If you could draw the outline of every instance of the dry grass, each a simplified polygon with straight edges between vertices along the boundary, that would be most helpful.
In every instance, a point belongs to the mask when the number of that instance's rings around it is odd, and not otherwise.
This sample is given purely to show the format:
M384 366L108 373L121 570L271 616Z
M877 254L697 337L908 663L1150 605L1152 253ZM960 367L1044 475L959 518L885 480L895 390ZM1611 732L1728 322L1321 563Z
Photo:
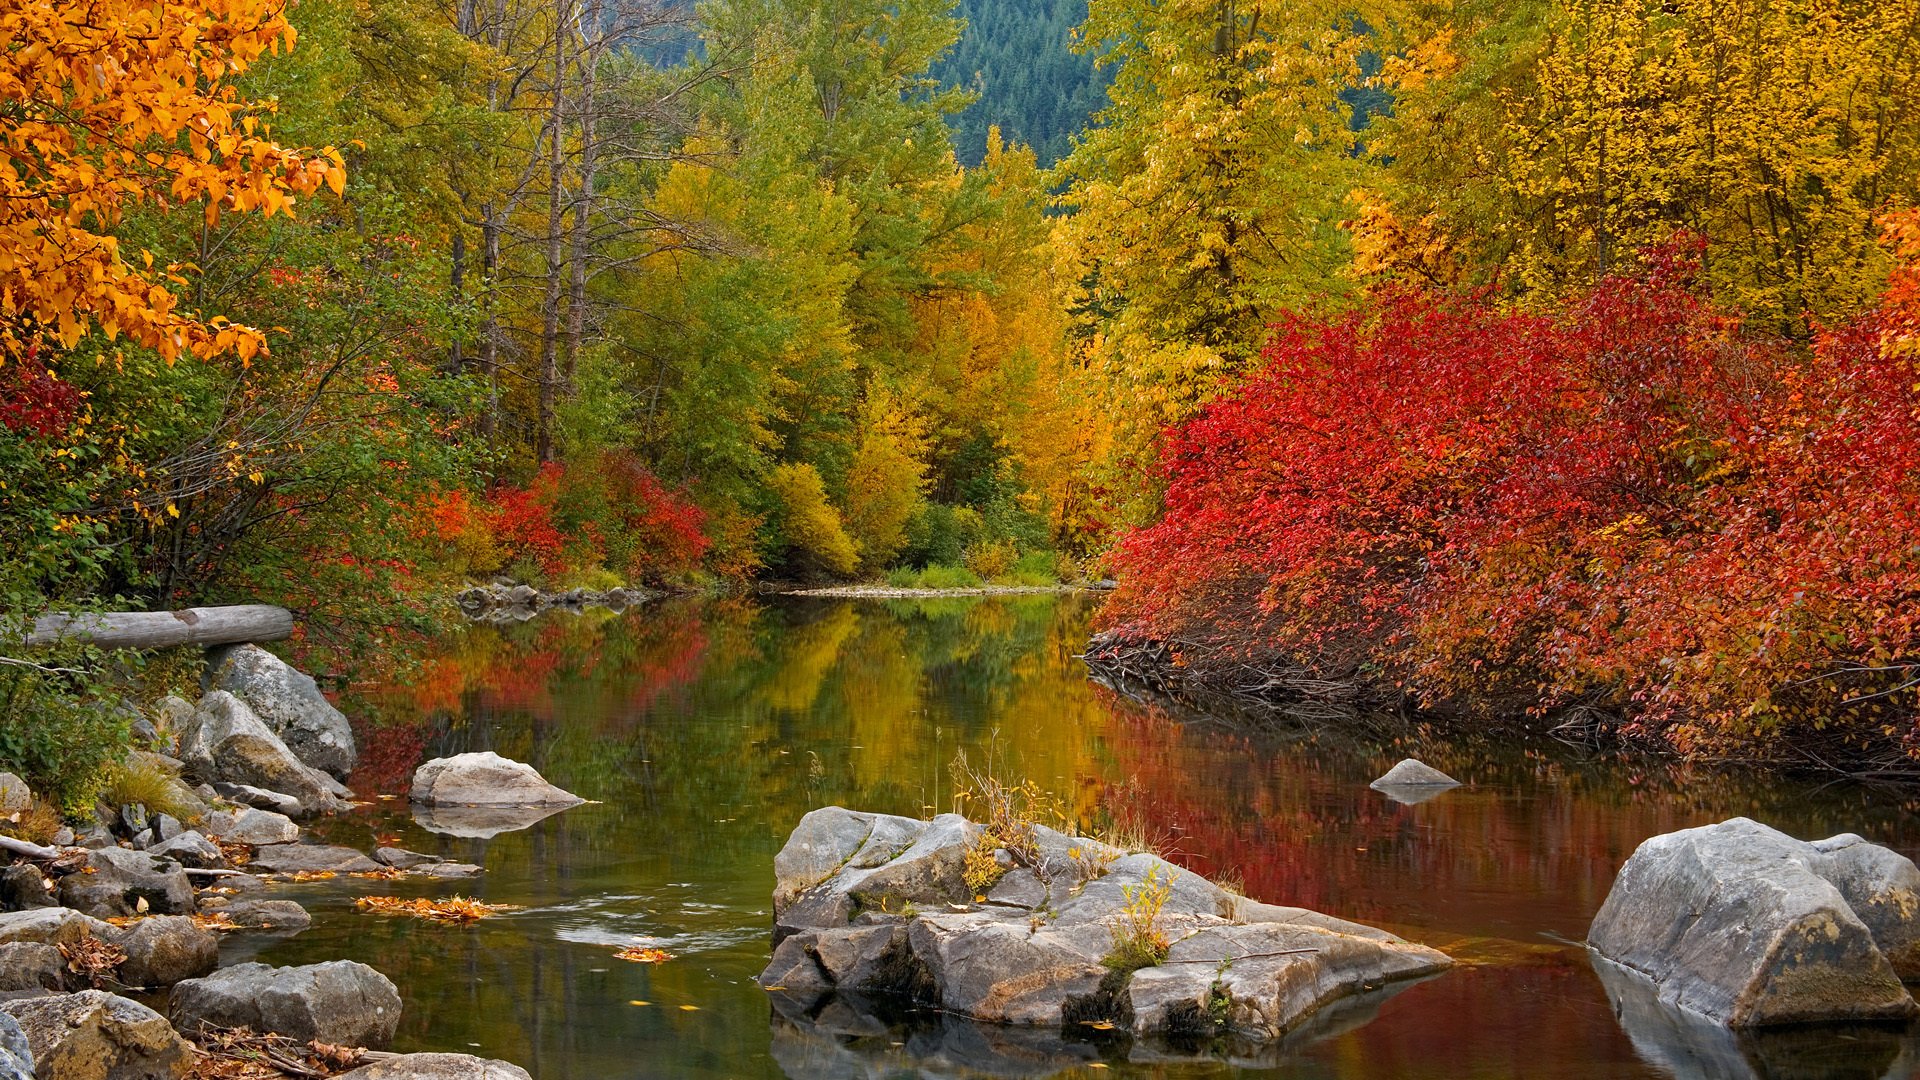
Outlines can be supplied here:
M167 814L189 824L198 817L197 808L186 799L191 795L171 771L154 762L141 761L111 766L106 775L106 780L99 797L111 806L142 805L150 812Z
M0 833L36 844L48 844L56 833L64 826L64 820L56 807L35 799L26 810L18 811L0 818Z

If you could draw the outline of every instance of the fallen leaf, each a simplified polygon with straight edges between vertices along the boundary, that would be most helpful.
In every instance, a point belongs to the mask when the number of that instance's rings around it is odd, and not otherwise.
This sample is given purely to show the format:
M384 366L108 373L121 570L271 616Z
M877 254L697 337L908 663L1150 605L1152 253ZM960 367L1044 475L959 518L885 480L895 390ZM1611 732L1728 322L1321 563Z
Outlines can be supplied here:
M632 946L621 949L615 953L616 958L635 962L653 964L662 963L671 959L672 955L663 949L653 948L645 948L638 946Z

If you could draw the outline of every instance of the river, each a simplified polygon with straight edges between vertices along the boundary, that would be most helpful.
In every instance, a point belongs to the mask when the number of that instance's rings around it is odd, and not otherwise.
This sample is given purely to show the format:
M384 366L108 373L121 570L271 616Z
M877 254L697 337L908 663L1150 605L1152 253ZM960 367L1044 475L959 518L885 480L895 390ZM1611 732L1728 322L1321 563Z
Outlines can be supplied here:
M281 887L313 910L314 927L292 939L232 938L227 951L285 965L351 957L387 973L406 1001L396 1049L462 1051L516 1061L538 1080L607 1080L632 1077L1255 1076L1371 1078L1872 1077L1912 1075L1920 1044L1902 1031L1824 1029L1755 1041L1678 1028L1630 1011L1623 1022L1577 945L1623 859L1645 837L1743 814L1807 839L1852 830L1911 855L1920 852L1920 798L1910 791L1592 755L1556 745L1380 744L1331 726L1254 735L1237 725L1167 711L1092 684L1077 659L1095 604L1083 596L927 601L675 600L626 614L549 615L520 626L459 629L401 682L348 698L366 745L352 784L369 805L322 828L325 839L367 848L384 841L487 867L473 883L342 879ZM772 857L803 813L822 804L915 815L951 809L956 753L1003 777L1033 778L1082 820L1129 812L1152 824L1169 856L1201 873L1237 879L1255 900L1306 906L1386 927L1459 957L1455 970L1344 1011L1266 1051L1230 1056L1046 1035L1025 1041L932 1016L800 1023L778 1015L752 979L767 961ZM434 834L412 821L404 797L412 767L423 758L483 748L532 763L556 783L597 801L491 839ZM442 897L456 890L514 910L462 927L360 912L351 899L369 891ZM1419 805L1400 805L1366 786L1410 748L1468 784ZM653 966L615 959L615 950L633 944L667 950L673 959Z

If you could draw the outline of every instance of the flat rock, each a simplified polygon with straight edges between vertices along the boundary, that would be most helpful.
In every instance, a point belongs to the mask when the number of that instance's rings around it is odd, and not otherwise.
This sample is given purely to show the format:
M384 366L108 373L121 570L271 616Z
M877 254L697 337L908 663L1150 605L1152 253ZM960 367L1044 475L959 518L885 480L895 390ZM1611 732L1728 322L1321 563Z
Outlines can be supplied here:
M289 817L275 812L246 807L233 811L213 811L202 826L207 835L232 842L244 843L255 847L295 842L300 837L300 828Z
M144 852L112 847L92 851L88 857L87 872L71 873L61 879L59 889L62 905L102 918L130 915L143 912L157 914L189 914L195 909L193 888L180 863L156 857Z
M1913 864L1890 852L1877 856L1855 837L1835 838L1826 851L1743 817L1654 837L1641 844L1625 864L1589 930L1588 943L1595 953L1650 980L1656 1000L1736 1028L1825 1021L1905 1019L1920 1013L1870 926L1849 901L1847 889L1855 891L1895 951L1911 956L1909 921L1890 917L1902 902L1897 895L1878 907L1865 891L1912 879Z
M209 650L206 688L226 690L247 703L303 763L344 779L354 766L358 753L350 722L323 696L314 680L255 644L240 644Z
M376 847L372 854L374 860L384 865L404 870L428 863L439 862L440 858L402 848L390 846Z
M401 1000L393 984L381 973L363 964L342 960L304 966L277 968L258 963L242 964L175 985L169 997L169 1015L179 1028L189 1032L204 1024L225 1027L247 1026L257 1031L272 1031L300 1040L317 1040L342 1045L381 1050L390 1044L401 1015Z
M532 1080L526 1071L508 1062L452 1053L423 1053L404 1055L367 1065L339 1075L335 1080Z
M307 872L313 873L330 871L341 873L378 871L382 866L355 849L328 845L298 843L274 845L258 849L248 869L258 872L288 874Z
M96 990L86 990L74 994L0 1001L0 1012L11 1016L21 1027L37 1067L35 1075L43 1080L173 1080L184 1075L192 1062L191 1049L160 1014L134 1001Z
M1385 774L1371 783L1370 787L1377 790L1386 790L1396 788L1446 788L1460 786L1460 782L1444 773L1413 758L1408 758L1400 761Z
M417 865L407 872L425 877L449 879L461 879L477 877L485 873L484 867L474 864L451 862L431 862Z
M51 945L20 941L0 945L0 991L46 990L57 991L65 988L65 960L57 948Z
M32 1052L25 1033L17 1022L9 1015L0 1012L0 1080L34 1080L34 1062Z
M291 818L301 813L301 802L292 796L247 785L222 781L211 785L214 791L224 798L241 805L274 812Z
M71 944L88 937L109 940L116 930L111 924L71 909L56 907L0 914L0 943L27 942L53 946Z
M427 806L506 807L568 807L582 804L584 800L549 783L530 765L504 758L494 752L471 752L428 761L416 769L410 793L411 802Z

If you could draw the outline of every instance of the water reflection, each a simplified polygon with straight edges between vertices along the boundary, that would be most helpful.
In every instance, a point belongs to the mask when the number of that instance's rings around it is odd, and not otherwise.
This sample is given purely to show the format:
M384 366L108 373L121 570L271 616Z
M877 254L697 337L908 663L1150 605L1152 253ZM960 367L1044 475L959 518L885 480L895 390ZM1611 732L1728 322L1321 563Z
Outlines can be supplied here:
M464 928L356 914L350 900L373 884L344 880L286 888L315 910L315 928L287 942L231 941L275 964L353 957L386 971L406 996L401 1048L470 1051L517 1060L542 1080L659 1076L1038 1075L1096 1061L1122 1077L1270 1074L1305 1077L1654 1077L1687 1075L1661 1047L1690 1041L1625 1028L1578 943L1624 857L1647 835L1744 814L1807 838L1851 830L1913 853L1915 808L1909 793L1783 782L1712 767L1581 758L1556 749L1361 737L1326 725L1263 734L1139 703L1090 683L1075 656L1085 639L1088 602L1042 597L934 602L674 602L627 613L554 614L519 626L466 628L450 637L418 674L350 701L367 752L354 789L388 798L327 828L336 843L391 843L488 868L474 883L378 882L378 890L432 896L459 890L520 910ZM827 802L908 815L949 808L954 788L948 767L958 750L1006 775L1031 777L1058 794L1081 824L1125 813L1156 824L1179 861L1202 873L1240 878L1256 900L1307 906L1389 926L1462 957L1461 967L1262 1056L1216 1047L1199 1054L903 1018L783 1011L750 981L766 960L772 856L802 813ZM559 785L598 801L511 831L431 831L404 807L411 770L422 757L485 749L531 763ZM1410 753L1466 782L1432 801L1405 806L1366 785ZM1820 1041L1822 1076L1878 1075L1911 1059L1911 1045L1834 1038ZM628 943L668 949L676 959L655 967L613 957Z

